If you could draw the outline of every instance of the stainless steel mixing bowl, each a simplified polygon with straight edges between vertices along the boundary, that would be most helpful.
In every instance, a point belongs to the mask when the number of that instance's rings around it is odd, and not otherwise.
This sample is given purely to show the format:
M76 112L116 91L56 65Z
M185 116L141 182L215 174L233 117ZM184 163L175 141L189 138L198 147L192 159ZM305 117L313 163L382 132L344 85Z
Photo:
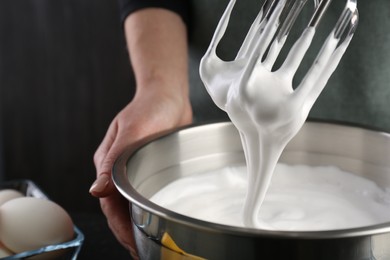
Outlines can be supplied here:
M274 232L214 224L178 214L156 205L148 200L154 193L169 183L181 177L245 162L239 136L234 126L230 123L215 123L187 128L151 141L136 151L129 149L117 160L113 170L113 177L116 187L129 201L131 215L137 247L141 259L192 259L198 257L209 259L260 259L307 260L390 259L390 215L388 223L360 228L330 231L302 232ZM333 165L375 181L382 188L390 187L390 134L352 126L321 122L307 122L295 138L291 141L281 157L281 161L290 164L325 165Z

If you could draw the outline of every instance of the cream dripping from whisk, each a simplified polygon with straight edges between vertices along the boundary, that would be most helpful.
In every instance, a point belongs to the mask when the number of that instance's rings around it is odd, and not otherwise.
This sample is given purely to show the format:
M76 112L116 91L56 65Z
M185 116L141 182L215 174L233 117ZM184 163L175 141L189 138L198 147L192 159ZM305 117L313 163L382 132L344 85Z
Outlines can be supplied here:
M246 159L248 171L248 182L247 193L243 209L243 220L245 226L254 227L259 226L257 215L264 199L276 165L281 153L287 144L303 125L312 106L338 64L348 45L356 28L357 16L356 6L347 5L338 23L324 44L322 50L309 71L295 90L292 86L292 80L315 34L315 27L318 22L318 14L322 14L329 1L322 1L317 8L310 24L292 48L282 66L276 71L270 71L287 37L288 30L278 31L279 20L287 2L286 0L273 1L271 6L265 4L252 26L244 42L234 61L224 62L216 56L216 48L226 29L235 1L231 0L219 23L209 48L201 62L200 69L200 75L210 95L217 106L226 111L233 123L239 131ZM303 6L305 1L296 1L291 8L291 15L287 15L286 20L282 22L281 28L290 28ZM340 35L346 31L347 36L340 44ZM262 60L269 45L270 47L265 59Z

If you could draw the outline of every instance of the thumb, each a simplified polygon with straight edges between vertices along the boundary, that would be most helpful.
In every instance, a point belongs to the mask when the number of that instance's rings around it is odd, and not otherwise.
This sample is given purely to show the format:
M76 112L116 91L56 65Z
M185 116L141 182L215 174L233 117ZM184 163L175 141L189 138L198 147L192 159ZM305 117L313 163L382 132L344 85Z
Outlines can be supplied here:
M115 190L115 186L113 183L110 173L105 172L100 174L99 174L96 179L91 186L89 191L91 195L101 198L102 197L106 197L112 194Z

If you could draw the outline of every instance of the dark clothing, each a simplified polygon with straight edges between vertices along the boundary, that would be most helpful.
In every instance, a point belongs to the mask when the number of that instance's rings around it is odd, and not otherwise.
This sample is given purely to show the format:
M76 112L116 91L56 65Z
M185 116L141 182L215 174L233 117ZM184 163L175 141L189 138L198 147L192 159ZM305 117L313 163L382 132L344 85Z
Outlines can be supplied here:
M122 22L125 20L128 15L138 10L148 7L155 7L164 8L172 11L180 15L185 23L188 24L189 18L189 1L185 0L118 0L120 9L120 13Z
M358 28L346 53L311 110L309 117L324 120L339 121L382 129L388 132L390 131L390 111L389 107L390 91L390 2L386 0L378 0L374 1L358 1L358 7L360 15ZM190 5L190 10L189 14L191 26L189 32L190 95L194 113L195 121L207 121L227 119L226 114L214 105L200 79L199 72L199 61L206 51L219 19L230 0L200 0L162 1L128 0L126 1L146 8L145 2L155 2L149 6L161 6L165 2ZM261 7L261 2L252 0L241 0L236 2L228 28L217 50L219 56L225 60L233 59L245 36L248 29ZM329 32L325 26L332 28L347 0L343 1L333 1L326 13L316 34L320 40L314 41L312 45L316 51L308 54L309 58L314 58L323 39ZM298 73L301 77L312 63L303 62L302 68ZM304 12L301 16L304 20L310 15ZM294 27L305 24L297 20ZM289 38L293 38L297 36L292 32ZM308 1L309 8L313 1ZM178 10L176 7L170 10Z

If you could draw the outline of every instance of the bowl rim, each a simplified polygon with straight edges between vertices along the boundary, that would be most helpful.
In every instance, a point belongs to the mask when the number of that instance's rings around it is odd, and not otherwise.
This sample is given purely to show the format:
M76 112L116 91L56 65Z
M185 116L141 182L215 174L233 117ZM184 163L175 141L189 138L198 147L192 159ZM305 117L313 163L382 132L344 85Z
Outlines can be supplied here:
M175 212L160 206L152 202L137 192L127 180L126 164L141 149L151 143L176 134L183 131L190 131L198 127L205 128L217 125L226 126L234 125L229 121L218 121L191 125L169 132L165 132L145 138L135 145L127 147L114 163L112 170L112 179L116 188L129 202L150 213L166 220L172 222L192 228L209 232L244 236L249 237L263 237L283 239L335 239L377 235L390 232L390 221L383 223L361 227L343 229L312 231L277 231L226 225L202 220ZM340 122L335 120L309 119L306 123L315 124L324 124L340 126L350 128L359 128L366 131L371 131L388 136L390 137L390 133L380 129L353 123Z

